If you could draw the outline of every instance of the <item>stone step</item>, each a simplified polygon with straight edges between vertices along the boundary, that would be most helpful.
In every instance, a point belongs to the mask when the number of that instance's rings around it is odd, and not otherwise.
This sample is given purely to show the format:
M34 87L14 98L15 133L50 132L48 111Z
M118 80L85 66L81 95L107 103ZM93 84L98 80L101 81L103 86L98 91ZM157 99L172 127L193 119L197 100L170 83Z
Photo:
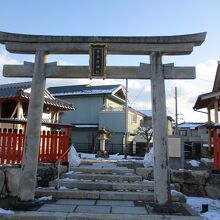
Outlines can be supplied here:
M86 167L80 166L82 167L75 167L71 168L71 172L72 171L79 173L87 173L104 174L123 174L125 175L134 174L134 169L122 168L98 168L90 167L84 166Z
M126 192L106 191L98 191L78 190L74 190L68 189L60 190L44 188L37 188L35 194L38 197L47 196L51 196L54 198L61 199L90 199L111 200L122 200L143 201L154 202L154 193L149 191L150 192ZM176 193L171 196L173 202L186 202L186 200L185 196L181 193Z
M132 182L140 182L142 181L142 177L138 175L120 175L114 174L116 175L106 174L91 174L85 173L87 174L79 173L81 174L75 173L66 173L62 175L62 178L68 178L84 180L90 180L94 181L99 180L105 180L115 182L125 181Z
M190 216L168 215L159 215L153 214L155 215L137 214L113 214L85 213L77 213L51 212L45 212L31 211L27 211L25 212L19 212L12 214L14 215L8 214L1 214L1 218L6 220L7 219L15 219L46 220L98 220L149 220L166 220L170 219L175 220L201 220L204 218L197 216Z
M102 182L96 181L98 182L86 181L80 181L76 179L71 179L67 178L65 179L61 179L60 182L60 186L66 187L69 188L76 188L82 190L108 190L112 191L116 190L129 190L127 191L148 190L153 191L154 188L153 183L145 183L141 182L137 183L128 183L119 182L115 183L111 182L106 182L100 181ZM56 181L51 181L49 184L50 187L56 187L57 185L57 181L55 180Z

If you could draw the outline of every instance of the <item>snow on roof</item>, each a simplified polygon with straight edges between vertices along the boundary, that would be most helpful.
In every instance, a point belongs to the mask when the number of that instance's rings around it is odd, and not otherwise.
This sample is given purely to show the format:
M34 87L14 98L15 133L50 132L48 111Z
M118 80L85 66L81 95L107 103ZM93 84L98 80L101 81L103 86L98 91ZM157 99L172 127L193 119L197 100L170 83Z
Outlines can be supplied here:
M98 124L75 124L73 125L77 128L97 128L98 126Z
M114 90L120 86L121 85L103 85L99 86L81 85L74 85L72 86L66 86L52 87L48 88L48 89L53 96L64 96L83 95L87 95L104 94L111 94Z
M193 130L194 130L199 127L205 124L204 122L200 123L202 122L184 122L180 124L179 123L178 128L187 128Z

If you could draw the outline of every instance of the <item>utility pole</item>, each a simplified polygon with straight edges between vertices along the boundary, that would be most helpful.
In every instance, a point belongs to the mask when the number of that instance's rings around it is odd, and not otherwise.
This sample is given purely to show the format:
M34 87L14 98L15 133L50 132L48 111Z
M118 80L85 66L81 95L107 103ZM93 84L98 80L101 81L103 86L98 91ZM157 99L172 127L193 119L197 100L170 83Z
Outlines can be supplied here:
M177 87L175 87L175 135L178 135L178 115L177 100Z
M126 148L128 148L127 143L128 145L128 80L126 77L126 89L125 94L126 98L125 109L125 145L124 154L124 158L127 159L127 153L128 149Z

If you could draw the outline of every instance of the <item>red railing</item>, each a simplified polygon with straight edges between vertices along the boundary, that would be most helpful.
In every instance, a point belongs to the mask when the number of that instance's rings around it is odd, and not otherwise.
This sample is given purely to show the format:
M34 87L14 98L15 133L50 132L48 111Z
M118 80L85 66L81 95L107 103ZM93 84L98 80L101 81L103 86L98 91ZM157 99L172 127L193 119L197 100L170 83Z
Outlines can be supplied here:
M69 145L70 127L66 127L66 132L57 132L41 131L41 138L39 150L39 162L46 163L56 162L63 154L68 149ZM24 130L18 130L14 129L12 132L12 129L0 129L0 164L20 164L21 162L23 150L24 142ZM68 161L68 155L65 155L62 159L62 161Z
M214 169L220 169L220 137L218 137L218 130L219 129L215 128L213 130L213 134L214 150Z

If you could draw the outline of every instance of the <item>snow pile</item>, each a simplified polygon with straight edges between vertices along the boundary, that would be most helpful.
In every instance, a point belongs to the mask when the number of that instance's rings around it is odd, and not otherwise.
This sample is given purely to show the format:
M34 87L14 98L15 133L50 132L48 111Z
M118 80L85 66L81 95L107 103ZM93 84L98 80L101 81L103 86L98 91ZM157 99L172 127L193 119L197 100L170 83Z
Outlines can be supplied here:
M200 197L186 197L187 199L187 204L191 206L191 208L195 210L198 213L206 220L219 220L220 218L220 200L216 200L208 198ZM205 213L201 213L202 209L202 204L208 204L208 209L209 211Z
M155 180L151 180L143 179L143 183L152 183L153 185L154 181Z
M171 190L171 196L181 196L184 195L180 192L175 190Z
M113 155L109 155L109 159L114 160L123 160L124 159L124 155L114 154Z
M52 196L45 196L38 198L39 201L43 201L52 200Z
M71 145L70 150L68 156L69 166L72 167L79 166L81 161L80 160L80 156L79 158L78 154L73 145Z
M64 187L66 186L62 186L58 189L63 190L70 189L66 187Z
M14 212L10 210L7 210L0 208L0 214L14 214Z
M154 151L153 146L150 150L150 152L145 154L144 161L143 159L143 164L145 168L152 167L154 166Z
M109 155L109 158L97 158L96 159L95 154L87 153L79 153L81 154L81 158L84 159L89 159L101 161L107 161L111 162L120 161L133 161L141 163L143 162L140 157L136 157L136 158L132 156L127 156L127 159L124 159L125 156L121 154L117 153L118 154L113 154Z
M189 164L191 164L191 166L195 167L199 167L200 162L196 160L191 160L186 162Z
M81 158L86 159L99 159L95 157L95 154L87 153L79 153L81 154Z

